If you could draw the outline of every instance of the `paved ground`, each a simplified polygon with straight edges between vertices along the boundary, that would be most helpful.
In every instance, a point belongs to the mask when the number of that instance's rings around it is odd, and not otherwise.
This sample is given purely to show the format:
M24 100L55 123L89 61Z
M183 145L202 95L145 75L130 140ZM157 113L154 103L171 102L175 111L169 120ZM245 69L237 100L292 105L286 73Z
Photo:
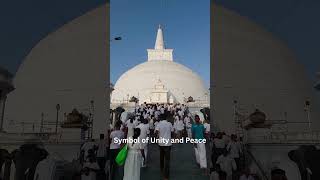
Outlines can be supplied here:
M171 155L171 163L170 180L209 180L209 176L203 176L202 173L195 163L195 160L193 146L190 144L176 144L172 146ZM159 156L159 149L157 145L153 144L149 146L148 168L142 169L141 175L141 180L161 180L160 174L160 170L159 165L160 167Z

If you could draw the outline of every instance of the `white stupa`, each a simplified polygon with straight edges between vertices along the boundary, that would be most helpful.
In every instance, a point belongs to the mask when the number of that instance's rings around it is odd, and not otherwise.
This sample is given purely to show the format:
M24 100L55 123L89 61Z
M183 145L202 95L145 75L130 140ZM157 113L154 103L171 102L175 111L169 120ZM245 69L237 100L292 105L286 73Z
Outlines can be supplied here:
M133 96L139 99L139 103L147 102L148 103L185 103L187 99L191 96L196 104L208 104L209 92L199 75L198 75L190 69L180 64L173 61L173 49L166 49L164 43L162 28L159 25L154 49L148 49L148 60L145 62L134 67L126 72L119 78L114 87L114 91L112 92L111 103L117 104L126 103Z

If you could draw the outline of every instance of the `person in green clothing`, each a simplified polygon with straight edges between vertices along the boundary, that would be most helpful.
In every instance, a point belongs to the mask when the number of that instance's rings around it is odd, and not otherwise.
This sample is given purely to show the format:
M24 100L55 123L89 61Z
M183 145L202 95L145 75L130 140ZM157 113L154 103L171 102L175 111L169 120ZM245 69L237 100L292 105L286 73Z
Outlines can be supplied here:
M203 169L205 174L207 174L207 163L206 152L205 143L198 143L193 145L195 145L195 153L197 164L199 164L201 169ZM205 139L205 129L203 124L201 122L200 124L200 119L198 115L195 115L195 124L192 125L192 135L193 139L197 139L197 140L201 139Z

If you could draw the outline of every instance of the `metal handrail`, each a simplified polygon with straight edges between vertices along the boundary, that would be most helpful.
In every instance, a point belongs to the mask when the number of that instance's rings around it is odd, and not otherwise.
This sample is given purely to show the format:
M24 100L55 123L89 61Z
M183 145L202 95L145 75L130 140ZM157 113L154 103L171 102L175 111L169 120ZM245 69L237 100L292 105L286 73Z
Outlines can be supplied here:
M255 164L258 168L262 175L263 180L269 180L267 173L265 172L261 164L259 163L251 152L245 148L244 151L245 153L249 155L251 159Z

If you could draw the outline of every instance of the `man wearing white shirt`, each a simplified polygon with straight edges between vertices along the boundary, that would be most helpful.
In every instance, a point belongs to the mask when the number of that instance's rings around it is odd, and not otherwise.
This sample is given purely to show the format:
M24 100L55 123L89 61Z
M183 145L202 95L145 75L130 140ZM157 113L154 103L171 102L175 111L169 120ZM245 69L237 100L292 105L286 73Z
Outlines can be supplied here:
M155 131L156 129L156 135L157 133L159 139L163 139L167 141L165 142L159 142L160 154L160 167L161 173L163 176L165 180L169 180L170 162L171 142L172 133L174 130L172 124L166 120L166 114L161 114L160 116L160 120L161 120L157 125Z
M165 112L165 108L162 106L160 109L161 114L164 114Z
M146 139L150 133L149 127L150 127L147 120L145 119L143 119L141 124L140 124L135 128L139 128L140 130L140 134L139 138L142 145L143 146L146 160L142 161L142 163L144 162L146 163L147 161L148 144L146 141L146 143L142 143L143 139ZM142 164L142 167L146 167L146 165L147 164Z
M104 134L100 134L100 139L97 144L98 149L97 150L96 154L97 158L97 162L99 165L100 169L104 169L105 164L106 162L107 148L106 139L104 138Z
M184 123L186 128L187 134L189 138L192 138L192 134L191 129L192 125L191 120L189 116L189 115L184 118Z
M207 138L211 137L210 136L210 124L205 120L204 124L205 130L206 139Z
M182 137L182 133L184 128L184 124L182 120L183 119L179 119L178 121L177 119L177 124L176 125L178 137L176 138L181 138Z
M161 114L160 111L155 111L155 118L158 119L160 114Z
M224 150L224 153L218 157L217 161L216 163L220 165L222 171L226 172L227 174L227 180L232 180L233 174L232 176L233 172L233 171L237 170L237 167L235 162L233 158L231 157L230 156L227 150Z
M234 159L236 163L238 168L239 168L240 162L240 153L242 153L242 151L240 143L237 142L237 136L233 134L231 136L231 140L228 144L227 146L227 150L230 152L230 156Z
M178 115L182 118L184 114L185 113L181 110L179 110L178 113Z
M124 139L124 132L120 130L121 125L120 124L118 121L115 126L115 127L114 131L111 132L110 137L110 169L111 179L115 179L115 175L118 170L115 160L118 153L119 153L121 146L121 144L115 143L116 141L114 140L118 139L119 140Z

